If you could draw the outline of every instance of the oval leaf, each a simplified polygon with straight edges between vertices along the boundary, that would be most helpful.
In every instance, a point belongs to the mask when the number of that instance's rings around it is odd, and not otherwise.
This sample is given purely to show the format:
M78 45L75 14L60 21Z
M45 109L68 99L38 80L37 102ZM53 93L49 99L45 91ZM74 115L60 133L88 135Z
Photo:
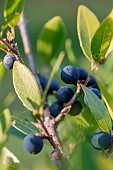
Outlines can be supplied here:
M91 60L91 55L92 57L91 51L91 47L90 49L92 37L94 36L94 34L98 28L100 24L97 18L88 8L83 5L80 5L78 9L77 22L77 26L78 36L80 43L80 45L84 54L87 58L89 60Z
M107 88L103 85L104 84L100 82L102 81L98 80L98 83L103 96L103 98L105 102L111 116L111 117L113 121L113 98L112 97L106 89Z
M104 59L107 52L110 46L111 40L112 42L113 34L113 19L109 17L105 19L100 26L96 32L92 40L91 45L91 50L93 59L97 62L101 62Z
M102 130L104 130L104 131L109 133L111 131L112 127L111 118L108 111L103 102L103 101L100 100L93 92L83 85L81 85L82 88L86 96L87 101L90 109L95 119Z
M16 26L18 22L20 19L23 9L24 4L24 0L6 0L4 11L4 16L5 20L10 27L12 27Z
M42 56L43 58L44 56L44 59L48 61L50 59L57 56L57 55L60 51L61 47L65 37L65 28L64 24L62 20L59 16L57 16L53 18L46 23L42 29L37 42L37 48L39 52Z
M40 133L39 129L34 125L30 122L28 120L13 116L12 119L13 117L14 125L13 126L19 131L24 134L27 135L31 134L34 135L37 133Z
M31 111L38 109L39 105L40 107L41 101L41 97L39 88L35 78L30 70L24 65L17 61L14 62L13 71L13 82L15 90L19 98L22 102L25 107L26 107Z
M0 151L3 145L6 141L7 139L10 126L11 118L9 109L7 109L3 110L0 114Z

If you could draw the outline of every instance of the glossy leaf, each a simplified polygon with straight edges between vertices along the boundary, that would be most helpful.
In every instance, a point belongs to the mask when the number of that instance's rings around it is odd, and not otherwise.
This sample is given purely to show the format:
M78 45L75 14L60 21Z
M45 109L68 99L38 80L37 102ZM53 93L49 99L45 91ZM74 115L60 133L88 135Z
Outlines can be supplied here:
M0 150L1 148L6 141L7 139L10 126L10 125L11 120L10 113L9 109L7 109L3 110L0 114Z
M41 98L40 91L38 85L34 76L28 68L24 65L17 61L14 62L13 71L13 82L15 90L20 100L22 101L23 105L31 111L38 109L39 105L40 107L41 102Z
M81 85L86 97L89 107L92 113L100 128L104 131L109 133L112 128L111 118L107 109L103 102L103 101L100 100L93 92L83 85Z
M12 120L14 121L14 125L13 125L17 130L26 135L38 133L40 133L38 128L30 122L28 120L24 119L14 116L12 116Z
M10 27L13 27L17 25L18 21L19 21L22 14L23 9L24 5L24 0L6 0L4 10L4 14L5 20Z
M108 109L112 119L113 121L113 99L111 95L109 93L106 88L103 84L103 82L102 84L100 80L98 80L98 83L102 93L103 97L104 100Z
M107 18L103 21L98 29L95 34L92 40L91 45L91 50L93 59L97 62L101 62L104 59L107 52L110 46L113 36L113 19L110 17Z
M91 51L91 47L90 49L91 43L92 37L93 37L100 24L97 18L94 14L94 13L89 10L88 8L83 5L80 5L78 9L77 22L77 26L78 36L80 43L80 45L84 54L87 58L89 60L91 60L92 56Z
M66 33L64 24L61 18L62 17L57 16L53 18L46 23L42 29L40 33L39 38L37 42L37 48L42 57L47 61L52 58L57 56L60 51L62 44L64 40L65 36Z

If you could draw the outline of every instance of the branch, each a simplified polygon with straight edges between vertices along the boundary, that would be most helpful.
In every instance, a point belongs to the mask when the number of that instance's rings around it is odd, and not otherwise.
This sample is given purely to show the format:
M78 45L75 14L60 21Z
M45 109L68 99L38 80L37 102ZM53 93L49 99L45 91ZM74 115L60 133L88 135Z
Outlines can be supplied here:
M13 42L12 45L10 41L7 40L9 39L5 40L1 37L0 38L0 42L1 42L7 46L9 51L13 52L15 55L17 60L21 62L22 64L23 62L23 61L20 54L18 49Z
M27 57L30 69L34 75L37 81L41 94L42 94L43 90L42 92L42 89L38 75L37 75L35 66L33 56L31 49L31 46L28 33L27 28L27 24L23 13L21 17L21 18L18 24L18 25L20 32L24 47L24 50Z

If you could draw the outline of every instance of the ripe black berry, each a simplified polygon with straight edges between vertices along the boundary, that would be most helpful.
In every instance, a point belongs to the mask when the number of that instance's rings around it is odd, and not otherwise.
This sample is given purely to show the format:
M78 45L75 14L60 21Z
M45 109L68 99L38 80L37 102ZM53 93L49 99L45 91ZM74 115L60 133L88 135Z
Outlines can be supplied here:
M69 102L71 98L72 98L74 94L73 90L67 87L63 87L59 88L59 90L57 92L56 96L59 102L64 103L65 103Z
M53 91L57 91L59 88L59 84L56 80L52 80L50 86L48 90L48 94L52 94ZM44 76L39 75L40 82L43 90L45 90L45 88L48 82L48 78L47 78Z
M109 133L103 132L99 132L95 134L94 134L93 138L92 136L91 142L94 148L101 150L104 149L109 149L110 145L111 147L112 140L111 135Z
M78 79L79 79L79 72L77 68L73 66L69 65L69 66L64 67L62 71L61 72L61 78L64 83L69 84L76 84Z
M86 80L87 76L88 78L88 73L84 68L80 67L77 68L77 69L79 72L79 80Z
M12 69L13 67L13 65L16 60L16 59L15 55L11 55L7 54L8 55L5 55L3 62L6 69Z
M94 76L92 76L92 77L88 84L87 83L88 88L90 86L93 88L97 88L99 91L100 89Z
M23 146L27 152L29 152L31 154L37 154L38 153L42 150L43 146L43 141L40 137L32 135L29 135L25 137L23 142Z
M53 103L50 107L50 112L53 117L56 117L60 112L63 108L63 106L59 101L58 103L57 101Z
M94 93L101 99L102 98L101 95L100 91L96 88L91 88L90 90Z
M82 110L82 105L80 101L76 100L71 109L69 113L69 115L74 116L78 115Z

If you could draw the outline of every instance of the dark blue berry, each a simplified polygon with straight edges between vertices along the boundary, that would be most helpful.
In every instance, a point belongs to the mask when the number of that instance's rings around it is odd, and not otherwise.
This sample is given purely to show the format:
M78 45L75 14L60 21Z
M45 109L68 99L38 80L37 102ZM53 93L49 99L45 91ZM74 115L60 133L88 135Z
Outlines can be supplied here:
M76 68L78 69L79 73L79 80L86 80L88 76L88 72L83 68L81 67Z
M88 87L97 88L99 91L100 89L94 76L92 76L92 77L88 84L87 85Z
M75 84L76 85L78 79L79 81L79 72L77 68L73 66L69 65L69 66L64 67L62 71L61 72L61 78L64 83L69 84Z
M48 93L51 94L52 94L53 91L57 91L59 88L59 83L55 80L53 79L51 82L50 86L48 90Z
M27 152L29 152L31 154L36 154L40 152L42 150L43 146L43 141L40 137L33 135L29 135L25 137L23 142L23 146Z
M53 103L50 107L50 112L53 117L56 117L60 112L63 108L63 105L59 102L57 101Z
M74 116L78 115L82 110L82 105L80 101L76 100L71 109L69 113L69 115Z
M50 86L48 90L48 94L52 94L53 91L57 91L59 88L59 83L55 80L53 79L51 82ZM45 88L48 82L48 78L47 78L44 76L39 75L40 82L43 90L45 90Z
M13 65L16 60L16 59L15 55L11 55L7 54L8 55L5 55L3 62L6 69L12 69L13 67Z
M59 102L64 103L65 103L69 102L71 98L72 98L74 94L73 90L67 87L63 87L59 88L59 90L57 92L56 96Z
M101 150L104 149L106 150L107 148L108 150L111 145L112 141L111 135L109 133L103 132L99 132L95 134L94 134L91 140L91 142L94 148Z
M101 99L102 98L101 95L100 91L96 88L91 88L90 90L94 93Z

